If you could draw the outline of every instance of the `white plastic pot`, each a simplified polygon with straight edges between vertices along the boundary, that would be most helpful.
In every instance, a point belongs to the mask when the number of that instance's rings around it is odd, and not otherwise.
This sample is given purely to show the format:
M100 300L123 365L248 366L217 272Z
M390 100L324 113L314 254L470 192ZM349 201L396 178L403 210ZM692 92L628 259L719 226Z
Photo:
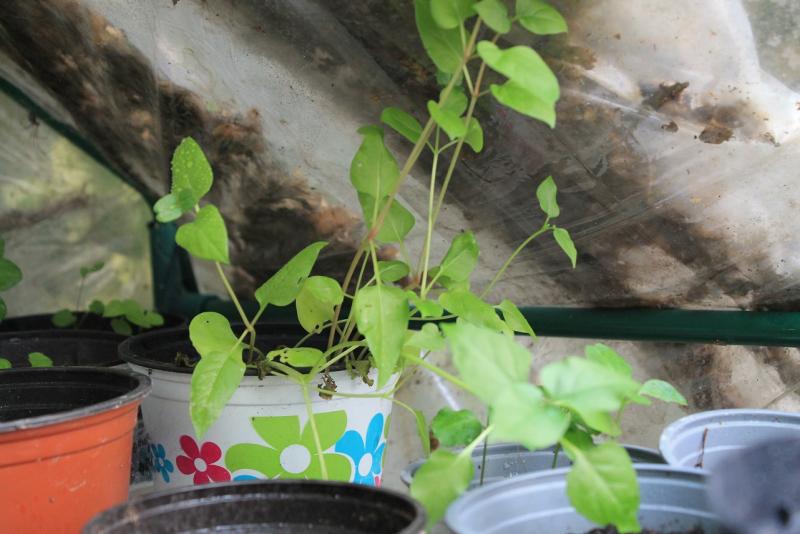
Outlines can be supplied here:
M142 407L145 426L152 441L155 489L238 480L269 479L318 479L323 477L323 460L329 479L380 486L392 401L382 398L347 398L335 396L330 400L323 399L314 391L309 392L323 455L319 458L301 387L288 379L271 375L260 380L257 376L246 376L217 420L202 438L195 435L189 414L191 368L178 368L174 363L176 353L194 354L185 328L144 334L130 339L120 346L120 352L134 370L149 375L152 382L152 393ZM352 378L346 370L330 373L340 394L374 394L379 392L359 378ZM273 348L284 344L286 335L275 336L259 333L259 346L269 341ZM393 379L384 391L391 390Z

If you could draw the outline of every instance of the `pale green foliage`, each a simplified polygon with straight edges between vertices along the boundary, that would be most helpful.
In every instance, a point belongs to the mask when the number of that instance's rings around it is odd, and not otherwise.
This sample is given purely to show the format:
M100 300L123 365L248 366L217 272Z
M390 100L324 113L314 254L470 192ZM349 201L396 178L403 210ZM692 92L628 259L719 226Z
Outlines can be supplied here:
M483 426L474 413L466 409L458 410L452 410L448 408L443 408L436 415L431 422L431 430L441 446L449 447L462 446L468 445L471 442L482 432Z
M441 519L450 503L466 490L474 474L474 467L469 456L457 455L445 450L436 450L425 463L416 472L410 488L411 496L423 503L427 511L429 528Z
M356 295L353 306L358 330L366 340L378 371L378 388L382 387L387 384L390 377L396 371L405 339L405 334L409 319L408 300L404 291L396 287L385 285L376 285L363 288Z
M309 332L317 332L326 323L332 321L335 307L343 301L344 294L338 282L332 278L321 276L312 276L305 279L296 299L296 305L298 320L305 330Z
M320 252L327 244L326 242L315 242L301 250L255 291L255 298L263 308L269 304L277 306L286 306L292 303L300 292L304 282L309 275L317 259Z
M52 367L53 363L52 359L46 355L40 352L32 352L28 354L28 360L32 368L33 367Z

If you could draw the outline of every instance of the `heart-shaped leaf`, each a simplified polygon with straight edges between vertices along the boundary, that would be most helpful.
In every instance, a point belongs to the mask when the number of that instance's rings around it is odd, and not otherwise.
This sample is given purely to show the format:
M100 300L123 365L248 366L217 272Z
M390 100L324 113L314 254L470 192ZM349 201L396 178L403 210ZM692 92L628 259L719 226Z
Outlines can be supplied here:
M503 318L508 327L515 332L524 333L532 337L535 337L535 333L530 325L518 308L512 301L505 299L497 306L503 314Z
M228 236L224 220L215 206L209 204L202 207L197 213L194 221L182 225L178 230L175 238L177 243L195 257L227 264L229 263Z
M369 195L373 198L382 199L390 194L399 179L399 169L393 156L384 143L383 130L376 126L364 126L357 131L363 136L362 142L351 163L350 172L351 183L357 192ZM371 222L375 220L371 217L364 217Z
M540 183L536 192L541 210L550 218L557 218L560 213L560 209L557 203L557 187L551 175Z
M539 388L527 382L517 382L503 389L491 403L491 421L494 428L493 436L495 440L519 443L532 450L540 449L554 445L560 440L569 426L571 418L567 410L549 404Z
M441 28L448 29L456 28L463 23L463 21L475 15L472 6L476 0L431 0L431 13L434 20Z
M457 28L446 29L439 26L432 15L431 0L414 0L416 25L424 47L429 56L439 70L450 75L457 72L460 68L463 52L460 34Z
M191 198L183 196L183 202L190 202L193 207L211 188L213 181L213 175L211 167L198 143L190 137L186 137L179 145L173 154L171 163L172 179L172 187L171 192L179 201L184 193L179 192L186 191L191 192Z
M522 26L531 32L540 35L549 35L567 32L568 28L565 20L557 10L542 0L516 0L516 14Z
M296 306L298 319L302 327L308 332L317 332L322 325L333 320L335 307L343 301L344 294L338 282L332 278L321 276L311 276L305 280L296 298Z
M417 142L422 132L422 127L415 118L401 109L393 107L390 107L383 110L381 117L381 121L390 127L402 136L413 143Z
M246 365L242 359L240 350L232 354L227 352L211 352L204 355L194 368L191 381L190 406L190 413L196 436L200 439L212 424L218 419L224 408L240 384L246 369Z
M4 258L0 258L0 291L8 290L18 284L22 279L22 273L20 269L16 264L9 260Z
M263 284L255 291L255 297L261 307L271 304L277 306L286 306L292 303L299 293L303 283L309 275L321 251L328 243L320 241L309 245L299 252L285 264Z
M193 318L189 326L189 335L193 346L202 357L212 353L230 354L233 350L244 348L234 333L228 319L220 313L214 312L202 312Z
M401 289L393 286L381 285L363 287L356 295L353 306L358 330L365 338L378 370L378 388L385 386L391 376L396 370L404 343L409 317L408 301L405 292Z
M506 6L499 0L482 0L474 5L473 8L489 28L500 34L504 34L510 31L511 27L511 23Z
M427 106L429 112L434 121L442 128L451 139L459 138L465 135L467 131L467 126L464 120L458 115L442 107L437 103L433 101L428 101Z
M57 312L51 317L51 321L54 326L58 328L65 328L73 325L77 320L77 318L73 312L67 309L62 309Z
M464 409L456 411L448 408L443 408L436 415L431 422L431 429L434 435L441 445L447 447L463 446L467 445L477 438L483 429L483 425L477 418L474 413L469 410Z

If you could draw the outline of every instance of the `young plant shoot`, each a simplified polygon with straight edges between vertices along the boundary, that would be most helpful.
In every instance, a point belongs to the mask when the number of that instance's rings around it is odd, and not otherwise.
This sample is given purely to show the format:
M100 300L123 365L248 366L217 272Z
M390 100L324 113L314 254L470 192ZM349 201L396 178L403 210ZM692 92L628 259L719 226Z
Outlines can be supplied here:
M554 128L559 88L555 75L534 49L527 46L500 47L497 42L517 24L538 36L565 32L567 24L557 11L541 0L518 0L512 15L501 0L414 0L415 16L422 43L444 85L437 99L427 102L424 122L396 107L385 108L380 118L382 124L361 127L362 142L352 161L350 175L367 227L342 284L332 278L310 275L324 243L314 243L299 252L255 291L258 310L248 317L234 292L222 266L230 263L227 227L217 207L203 199L213 186L212 170L197 142L187 137L172 156L172 190L154 205L157 221L168 222L184 217L175 241L195 257L213 262L245 328L235 333L227 318L215 312L200 313L190 324L190 339L201 357L192 374L190 415L197 434L201 437L221 413L248 368L288 378L299 384L311 415L310 394L353 396L338 393L326 371L339 361L369 382L372 370L380 396L392 399L394 391L417 367L425 369L480 398L488 407L490 424L484 426L471 412L443 410L432 420L432 430L442 447L464 447L458 452L436 449L415 475L410 492L426 506L431 524L441 519L448 505L467 488L473 476L472 451L486 440L514 441L532 449L558 445L573 461L566 491L578 511L599 525L613 524L625 532L638 530L639 491L631 460L613 438L619 434L618 414L628 403L649 404L648 396L674 402L686 402L670 385L660 381L636 382L627 363L604 344L587 347L585 357L572 357L543 367L535 384L530 383L532 354L515 340L514 334L535 334L515 304L508 299L495 306L484 300L512 262L536 237L551 236L574 268L578 254L568 231L554 224L560 214L555 180L547 176L535 189L543 223L525 238L479 294L470 289L470 278L479 260L479 247L471 231L456 235L444 255L436 258L431 248L433 233L462 150L482 151L485 135L474 113L479 100L487 98ZM325 351L302 345L263 353L257 348L255 324L269 306L283 307L295 303L300 324L310 335L323 333L328 341ZM414 215L396 198L404 182L425 151L431 156L424 246L412 263L404 240L416 223ZM401 166L385 142L385 126L413 145ZM427 360L427 354L449 346L458 373L457 377ZM430 448L428 425L420 411L394 400L414 415L426 453ZM395 245L404 260L381 261L377 250L383 245ZM323 451L317 446L323 478L328 478ZM593 438L602 434L611 438L596 446ZM321 442L310 416L316 444ZM493 83L484 86L490 70Z
M73 328L80 329L90 314L109 319L112 330L120 335L131 336L134 332L134 326L141 330L146 330L153 327L161 326L165 323L163 317L155 311L143 309L135 300L131 299L118 300L114 299L107 303L94 299L89 305L88 310L77 315L69 309L61 309L50 318L53 325L59 328ZM75 309L81 311L83 294L87 278L94 273L98 272L105 266L104 262L97 262L93 265L81 267L79 272L80 280Z

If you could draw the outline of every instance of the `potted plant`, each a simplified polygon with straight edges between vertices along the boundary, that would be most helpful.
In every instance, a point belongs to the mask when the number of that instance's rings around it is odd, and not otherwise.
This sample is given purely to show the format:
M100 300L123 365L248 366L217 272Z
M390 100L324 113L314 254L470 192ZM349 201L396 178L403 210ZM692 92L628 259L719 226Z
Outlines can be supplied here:
M398 108L387 108L380 117L383 124L413 144L405 163L399 166L384 140L384 127L371 125L358 130L364 138L351 164L350 178L362 208L367 229L341 285L331 278L310 275L323 243L314 243L302 250L255 291L256 313L248 316L223 271L229 260L227 229L218 208L204 199L214 183L212 170L197 142L187 137L172 156L172 190L153 207L159 222L182 220L175 241L196 258L212 261L242 321L238 329L219 313L203 312L191 321L188 336L199 360L187 359L174 350L181 339L166 340L158 350L167 354L146 362L141 350L130 350L127 358L155 377L156 401L144 405L146 424L161 417L165 431L150 429L154 437L165 436L158 463L167 482L178 472L196 483L242 477L339 479L378 484L389 411L393 402L414 413L424 444L429 444L427 423L420 412L392 398L394 392L415 368L423 368L484 400L492 417L485 425L469 412L441 411L433 427L441 446L416 472L410 492L426 506L430 523L440 520L447 506L467 488L473 477L472 453L488 439L516 442L532 450L553 446L573 460L566 490L576 510L598 524L612 523L626 531L636 530L639 492L634 468L625 449L612 440L595 446L594 435L617 436L621 431L614 415L630 403L649 404L649 397L686 402L670 384L653 379L642 384L633 379L630 366L611 349L602 345L588 346L585 358L571 357L542 368L537 386L529 382L532 354L514 340L514 333L533 335L533 330L515 304L508 299L495 306L484 300L516 256L537 237L552 236L574 267L578 254L568 231L554 223L560 214L555 181L547 176L534 191L544 220L511 255L479 295L471 291L469 280L478 260L479 248L472 232L459 233L439 261L432 256L431 238L462 149L483 150L484 133L474 114L478 100L491 94L496 102L554 127L559 88L555 75L537 53L528 46L500 47L495 43L517 23L535 34L559 33L567 28L558 12L540 0L519 0L513 17L499 0L415 0L415 15L421 39L444 84L437 100L428 101L425 123ZM416 218L395 197L423 151L431 155L429 198L424 243L416 265L407 257L403 243ZM256 323L268 307L294 304L306 335L295 343L264 342ZM450 347L458 376L427 361L428 352ZM377 251L382 244L396 244L404 259L382 262ZM171 365L176 359L189 365L182 376ZM483 88L488 77L499 82ZM464 446L457 454L444 448Z
M30 353L39 353L47 356L55 366L70 365L115 366L123 364L117 354L117 346L126 336L165 325L165 318L157 312L144 309L134 299L114 300L107 302L93 300L87 310L79 311L64 309L52 314L41 314L6 318L0 322L0 366L6 363L15 367L27 366ZM81 268L75 309L81 310L86 280L104 267L103 261ZM5 264L8 268L0 273L5 279L5 286L11 282L18 283L22 275L17 266L12 268ZM182 324L183 320L174 316L168 316L167 327Z
M298 480L277 480L221 484L196 488L192 487L139 497L100 514L84 528L84 534L110 534L133 532L203 532L212 531L279 532L287 534L318 532L344 532L356 534L371 534L377 532L389 534L422 534L425 523L424 511L415 501L398 493L354 484ZM174 513L179 507L182 513Z
M18 533L53 532L77 532L95 513L127 499L133 434L139 403L151 388L148 377L130 371L81 367L54 367L45 369L9 369L0 371L0 481L0 499L3 504L3 531Z

